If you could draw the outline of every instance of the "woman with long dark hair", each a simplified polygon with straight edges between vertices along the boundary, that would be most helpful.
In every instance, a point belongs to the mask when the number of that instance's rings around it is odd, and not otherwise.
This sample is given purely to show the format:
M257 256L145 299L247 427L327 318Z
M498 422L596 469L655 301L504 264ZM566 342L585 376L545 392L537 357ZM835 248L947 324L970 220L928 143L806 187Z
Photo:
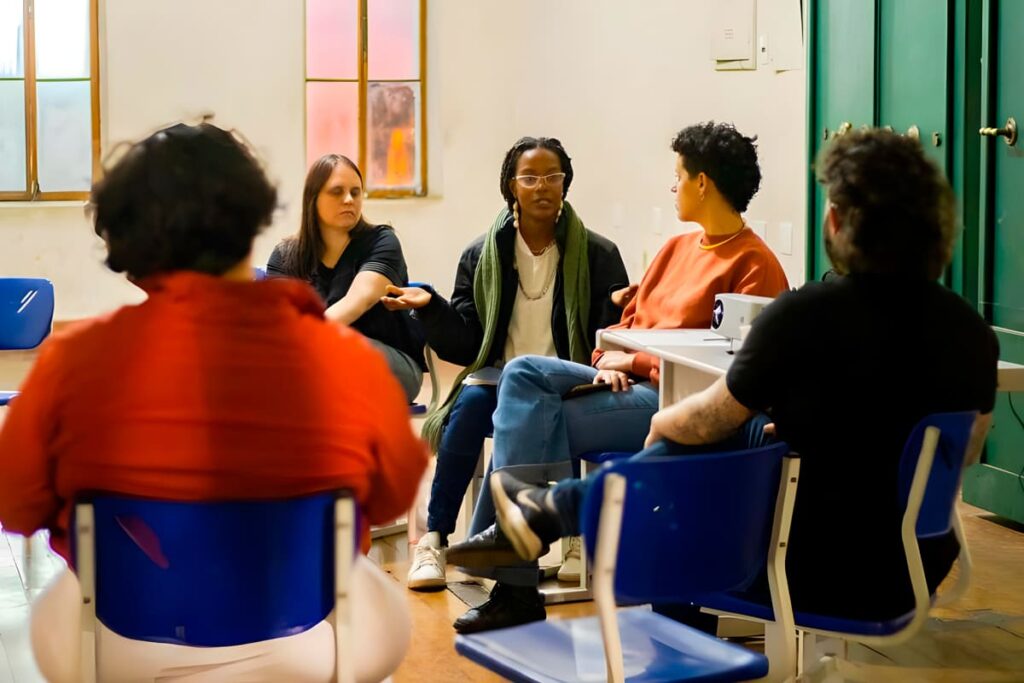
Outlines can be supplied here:
M410 403L419 394L424 368L422 333L407 312L390 312L378 303L388 286L406 286L408 282L407 268L399 240L390 226L370 224L362 214L364 191L362 174L356 164L341 154L328 154L317 160L309 169L304 186L301 223L297 234L282 241L274 250L267 264L268 275L272 277L292 277L309 282L317 291L328 307L325 314L328 320L350 326L365 335L385 357L392 372L402 386Z

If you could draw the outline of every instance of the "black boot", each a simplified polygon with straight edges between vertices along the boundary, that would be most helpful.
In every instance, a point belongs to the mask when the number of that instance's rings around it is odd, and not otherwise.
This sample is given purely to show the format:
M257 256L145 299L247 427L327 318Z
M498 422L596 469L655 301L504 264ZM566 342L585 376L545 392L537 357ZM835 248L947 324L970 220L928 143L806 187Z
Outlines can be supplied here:
M452 624L459 634L468 634L520 625L546 619L544 599L536 587L513 586L499 583L493 587L489 600L478 607L469 610Z
M447 561L451 564L461 567L471 568L521 565L523 561L509 540L497 525L492 525L486 529L468 538L461 543L450 546L447 552Z

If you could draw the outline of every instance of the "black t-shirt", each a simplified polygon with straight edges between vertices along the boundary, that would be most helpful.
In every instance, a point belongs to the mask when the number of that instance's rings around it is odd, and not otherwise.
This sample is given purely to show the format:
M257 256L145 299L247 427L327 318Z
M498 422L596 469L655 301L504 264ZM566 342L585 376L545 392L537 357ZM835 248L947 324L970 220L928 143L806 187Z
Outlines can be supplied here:
M316 270L309 281L329 308L347 294L356 276L364 270L381 274L397 286L406 286L408 282L407 268L400 243L394 231L387 227L380 226L354 229L350 234L350 242L333 268L329 268L318 262ZM417 362L422 369L426 369L423 354L424 337L418 323L406 312L390 312L378 303L352 323L351 327L368 337L403 351ZM269 276L292 276L296 274L287 271L284 256L287 245L283 242L275 248L268 261L267 270Z
M767 412L776 423L778 436L801 456L801 469L786 566L795 608L860 618L881 618L904 613L914 606L899 529L902 516L898 493L898 465L906 439L917 422L931 413L974 410L991 413L995 399L998 343L992 330L964 300L936 283L895 277L859 275L812 283L780 296L755 321L725 380L732 395L748 409ZM938 581L948 571L958 548L951 537L921 544L928 575Z

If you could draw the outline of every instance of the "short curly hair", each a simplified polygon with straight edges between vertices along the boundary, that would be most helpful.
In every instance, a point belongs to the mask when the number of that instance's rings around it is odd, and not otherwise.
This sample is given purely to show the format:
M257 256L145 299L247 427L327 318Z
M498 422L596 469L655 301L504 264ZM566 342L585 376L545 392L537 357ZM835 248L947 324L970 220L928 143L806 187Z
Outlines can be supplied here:
M683 166L691 177L703 172L709 177L732 208L739 212L744 212L760 187L761 175L755 142L757 137L747 137L738 132L732 124L709 121L683 128L674 138L671 147L682 159Z
M902 274L937 279L951 259L956 226L955 203L953 192L943 172L926 154L918 141L883 129L850 131L822 150L817 166L817 177L827 190L828 199L835 208L840 222L838 234L825 240L835 269L842 273Z
M127 152L91 189L90 208L95 230L107 243L107 265L115 272L126 272L133 280L174 270L191 270L216 275L223 274L250 253L254 238L271 220L278 196L251 151L231 133L205 122L194 126L179 124L166 128L131 146Z

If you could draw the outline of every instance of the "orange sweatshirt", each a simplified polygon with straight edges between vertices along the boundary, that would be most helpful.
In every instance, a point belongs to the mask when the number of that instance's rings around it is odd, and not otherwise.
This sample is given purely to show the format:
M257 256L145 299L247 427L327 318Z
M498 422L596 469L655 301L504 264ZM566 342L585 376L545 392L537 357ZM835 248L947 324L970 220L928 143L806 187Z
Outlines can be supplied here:
M740 235L712 249L706 250L699 247L704 235L702 230L673 237L664 245L646 271L635 296L625 308L620 322L608 329L661 329L710 328L715 295L721 293L738 293L775 297L788 288L788 281L782 268L772 251L751 229L745 228ZM632 374L658 382L658 359L643 352L634 354ZM599 349L594 351L593 360L595 366L603 351Z
M281 279L245 283L181 271L143 281L149 300L52 336L44 344L18 398L12 402L0 431L0 523L9 530L26 534L49 527L53 548L67 558L69 514L76 494L90 489L183 501L278 498L339 488L351 489L362 509L364 549L369 547L367 524L390 521L409 508L427 461L426 446L412 433L405 398L380 354L357 332L325 322L320 298L306 283Z

